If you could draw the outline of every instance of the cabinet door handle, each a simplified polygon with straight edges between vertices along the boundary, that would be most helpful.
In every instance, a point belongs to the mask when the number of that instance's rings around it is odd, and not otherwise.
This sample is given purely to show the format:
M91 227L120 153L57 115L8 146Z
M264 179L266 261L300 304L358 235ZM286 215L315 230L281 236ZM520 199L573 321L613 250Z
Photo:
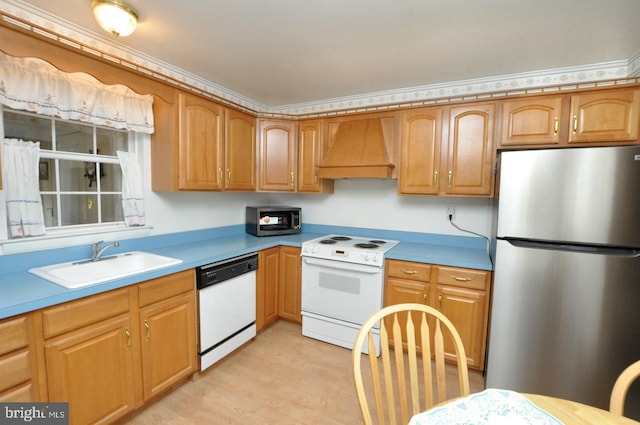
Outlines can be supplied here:
M438 310L441 310L442 309L442 305L443 299L442 294L439 294L438 297Z
M433 185L436 186L438 183L438 171L434 171L433 181Z
M425 292L423 295L423 302L426 306L427 303L428 297L428 292Z
M314 184L318 184L318 176L316 173L314 176Z
M146 330L145 337L145 341L149 341L150 339L150 326L147 320L144 320L144 325Z
M454 280L463 282L467 282L472 280L471 278L456 276L457 275L453 275L451 276Z
M405 269L401 270L401 272L406 274L413 275L417 274L419 272L412 270L403 270Z
M558 134L559 128L559 121L558 117L555 117L554 124L554 136Z
M229 169L227 169L227 182L231 182L231 170Z
M452 186L452 171L451 169L448 173L448 185L451 186Z
M294 172L292 172L294 171L290 172L290 184L293 185L294 185Z
M574 115L573 120L573 134L575 135L577 133L578 127L578 119L577 115Z
M130 348L131 346L131 334L128 328L125 328L124 331L125 334L127 339L127 348Z
M221 183L223 179L223 172L221 168L219 168L218 173L218 178Z

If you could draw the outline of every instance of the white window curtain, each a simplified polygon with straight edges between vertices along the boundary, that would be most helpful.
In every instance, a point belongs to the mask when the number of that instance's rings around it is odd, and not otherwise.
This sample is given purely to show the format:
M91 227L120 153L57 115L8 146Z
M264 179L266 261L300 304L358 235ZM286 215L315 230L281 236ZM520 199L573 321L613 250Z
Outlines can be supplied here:
M44 220L39 189L39 165L40 150L39 143L14 139L4 139L2 145L2 173L9 231L10 237L35 236L45 234Z
M123 213L125 224L129 226L141 226L145 225L146 219L145 220L143 177L136 154L128 152L117 151L123 175L122 184L122 197Z
M58 117L64 119L88 122L98 125L142 133L150 134L154 133L153 100L152 95L140 95L124 85L105 85L87 73L64 73L45 61L35 58L17 58L0 52L0 103L15 109L26 110L45 115Z

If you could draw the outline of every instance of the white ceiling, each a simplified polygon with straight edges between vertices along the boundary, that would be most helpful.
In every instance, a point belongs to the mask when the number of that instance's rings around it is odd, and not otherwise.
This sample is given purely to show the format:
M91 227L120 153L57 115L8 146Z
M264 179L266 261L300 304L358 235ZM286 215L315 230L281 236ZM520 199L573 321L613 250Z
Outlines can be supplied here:
M237 0L125 0L140 13L139 26L134 34L117 42L271 108L392 90L541 70L590 65L613 61L627 61L640 51L640 0ZM29 4L103 37L114 39L98 27L92 15L91 0L0 0L0 2Z

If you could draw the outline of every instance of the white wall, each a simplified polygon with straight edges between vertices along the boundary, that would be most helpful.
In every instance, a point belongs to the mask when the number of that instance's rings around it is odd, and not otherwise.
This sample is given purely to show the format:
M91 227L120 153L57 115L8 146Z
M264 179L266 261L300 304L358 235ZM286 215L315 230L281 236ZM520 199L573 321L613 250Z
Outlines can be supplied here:
M159 234L244 223L244 206L249 205L284 205L302 207L303 223L371 228L455 235L465 235L450 225L446 216L447 206L456 206L457 226L489 236L492 203L490 199L451 198L418 196L413 197L399 196L396 191L397 180L355 179L354 180L336 180L334 194L311 195L305 194L201 192L189 193L160 193L148 192L146 206L148 222L154 226L153 234Z

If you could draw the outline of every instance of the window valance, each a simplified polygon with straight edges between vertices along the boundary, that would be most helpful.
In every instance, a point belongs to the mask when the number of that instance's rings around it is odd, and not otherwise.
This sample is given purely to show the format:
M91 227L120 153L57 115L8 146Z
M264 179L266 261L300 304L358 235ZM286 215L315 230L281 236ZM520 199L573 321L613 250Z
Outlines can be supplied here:
M67 73L59 70L47 62L37 58L18 58L0 52L0 103L15 109L26 110L45 115L92 123L98 125L150 134L154 133L153 100L152 95L140 95L124 85L106 85L87 73Z

